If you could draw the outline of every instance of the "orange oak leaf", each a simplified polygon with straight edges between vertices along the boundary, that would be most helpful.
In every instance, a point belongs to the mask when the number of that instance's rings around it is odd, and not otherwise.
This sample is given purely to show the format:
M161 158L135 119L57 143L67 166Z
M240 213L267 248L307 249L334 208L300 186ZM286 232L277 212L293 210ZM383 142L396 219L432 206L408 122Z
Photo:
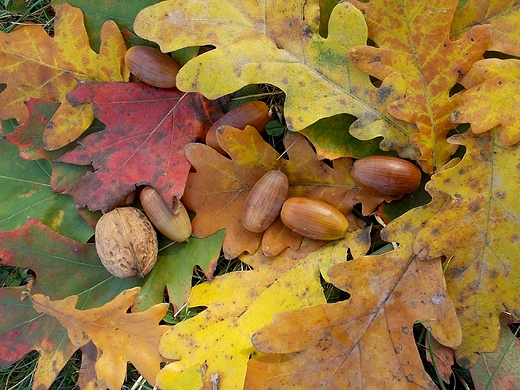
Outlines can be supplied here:
M477 134L485 132L501 124L501 128L497 130L500 138L500 142L506 146L512 146L520 141L520 120L517 111L520 100L520 60L510 59L506 60L494 59L486 59L476 62L473 66L474 71L484 79L482 83L467 90L462 93L462 105L455 110L451 117L453 122L458 123L470 122L472 131Z
M365 228L348 234L344 240L335 241L317 250L323 244L310 240L305 240L301 245L305 248L296 252L288 249L278 256L267 258L260 251L252 255L242 255L240 259L253 268L252 270L234 272L215 277L212 281L201 284L194 287L188 305L192 307L206 306L205 310L197 315L174 326L161 339L160 348L162 355L175 361L163 368L157 378L158 387L166 389L211 389L211 383L218 382L221 389L242 389L248 361L254 350L250 338L253 333L268 322L276 312L322 303L325 299L320 281L320 274L325 274L332 264L345 261L349 250L354 256L365 254L370 246L370 228Z
M473 28L457 41L451 42L446 27L451 24L458 0L443 0L433 3L428 0L407 0L396 4L391 0L363 2L355 0L350 1L364 13L369 31L369 36L379 47L359 46L349 50L349 58L361 69L382 80L397 71L404 79L407 84L406 97L390 102L387 108L389 113L398 119L416 124L419 129L418 133L411 135L410 140L421 153L420 162L425 172L430 173L444 165L456 149L454 145L447 143L446 138L448 132L456 127L450 120L451 113L460 104L459 95L450 96L450 90L471 68L472 64L480 58L489 45L489 25L477 26Z
M349 300L277 313L269 324L257 331L252 338L254 347L261 353L249 361L245 389L273 388L324 389L348 388L352 389L437 388L424 370L414 338L413 329L414 322L420 321L431 330L434 337L444 345L455 346L460 342L461 334L453 304L449 299L439 258L425 263L415 256L412 249L413 240L422 226L443 204L445 197L439 196L429 205L417 208L390 223L382 232L382 239L390 241L399 240L399 248L385 254L360 257L333 265L329 270L328 275L334 285L351 294Z
M327 38L320 36L320 2L316 0L291 0L264 2L233 0L224 2L217 0L168 0L146 8L137 15L134 25L136 33L141 37L158 43L164 53L195 45L212 45L216 48L185 63L177 77L177 86L184 91L196 91L211 99L226 95L250 84L267 83L273 84L285 92L284 117L289 130L300 131L322 118L344 113L357 117L353 124L345 127L344 131L349 131L357 138L365 140L384 137L381 146L384 150L394 149L403 157L417 159L417 151L409 142L409 136L417 132L415 125L393 118L387 111L387 104L405 95L406 85L397 73L389 77L377 88L372 84L368 75L355 67L346 56L348 49L366 43L367 35L366 23L361 12L347 2L339 2L330 13Z
M296 235L277 221L264 233L253 233L243 228L241 220L243 206L248 194L256 182L269 170L278 169L287 174L289 181L289 197L304 196L320 199L335 206L345 214L349 212L355 203L363 203L363 213L368 214L383 200L389 201L396 198L388 197L384 198L366 190L360 189L350 178L351 159L341 158L334 161L334 168L316 159L316 155L304 137L296 134L286 137L285 143L289 160L280 157L279 153L263 140L256 130L252 127L241 130L225 125L216 133L221 146L232 158L227 158L204 144L189 144L186 149L186 156L196 171L189 173L183 200L187 208L197 213L192 221L194 237L206 237L223 228L227 229L223 247L225 256L229 259L236 257L243 252L254 253L261 245L266 254L275 255L287 247L297 250L302 238Z
M489 50L497 51L520 57L520 32L518 28L520 20L520 13L518 7L518 0L468 0L464 5L456 11L451 29L450 35L455 39L458 39L473 27L477 25L488 24L492 25L492 31Z
M78 299L76 295L57 301L51 301L46 295L36 294L31 296L32 303L36 311L55 317L67 330L70 341L78 348L87 345L91 340L97 349L97 360L95 364L95 370L99 381L112 390L120 389L125 378L127 367L127 362L131 362L149 383L154 384L156 376L160 369L160 363L165 360L160 356L158 348L159 340L170 327L163 325L158 325L166 313L168 304L156 304L144 312L136 313L127 313L128 308L133 305L141 288L136 287L124 291L109 302L99 308L84 310L79 310L75 308Z
M124 64L125 45L118 26L110 20L104 24L101 33L101 47L99 55L90 48L89 41L83 22L82 11L67 4L56 7L55 28L55 35L52 39L41 26L33 25L22 26L7 34L0 31L0 82L7 84L6 88L0 95L0 119L14 118L20 123L27 119L27 110L23 101L33 97L62 103L46 127L43 138L45 147L52 150L63 147L80 136L83 131L90 125L94 118L90 105L72 107L64 96L76 87L76 80L119 81L128 80L129 73Z
M193 93L184 93L175 88L167 89L154 88L144 83L134 83L116 82L112 83L80 82L79 87L67 96L74 106L92 102L95 116L107 126L104 130L91 134L82 139L79 147L61 156L57 161L80 165L93 165L95 172L88 172L68 188L66 192L74 197L75 203L81 206L87 205L91 210L109 211L139 185L149 185L155 188L171 207L173 196L182 197L190 165L184 154L186 144L205 137L207 130L218 116L222 114L220 101L209 101L199 94Z
M481 352L490 352L496 350L499 334L499 314L505 311L520 319L520 303L517 296L520 286L520 264L517 257L520 252L519 230L520 226L520 204L518 196L518 184L520 180L520 144L507 149L497 138L496 129L481 137L470 132L449 138L451 143L466 146L467 152L458 164L432 176L432 184L439 190L451 196L444 207L427 222L414 243L414 250L423 260L445 255L449 259L445 273L449 294L454 302L463 332L462 344L456 348L456 357L459 364L469 367L475 363Z

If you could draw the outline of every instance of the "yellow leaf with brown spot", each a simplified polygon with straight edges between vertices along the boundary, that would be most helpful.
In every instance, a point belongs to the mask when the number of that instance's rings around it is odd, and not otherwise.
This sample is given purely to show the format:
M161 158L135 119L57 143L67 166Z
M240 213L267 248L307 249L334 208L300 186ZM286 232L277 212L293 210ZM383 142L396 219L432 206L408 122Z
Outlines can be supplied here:
M51 301L46 295L36 294L31 296L32 302L36 311L55 317L67 330L70 341L78 348L85 346L92 352L90 341L94 344L97 350L97 359L94 367L98 380L111 390L121 389L127 370L127 362L131 362L148 382L155 385L155 378L160 369L160 363L165 360L159 354L158 345L160 338L169 327L164 325L158 325L166 313L168 304L155 305L145 311L137 313L126 313L133 304L141 288L138 287L124 291L111 301L101 307L87 310L79 310L75 308L79 296L74 295L58 301Z
M275 314L273 320L254 334L252 340L256 349L262 353L253 357L248 366L245 389L274 389L295 388L303 390L310 389L438 389L424 370L413 334L414 322L419 321L431 329L432 335L443 344L454 347L460 343L461 334L453 304L449 298L441 266L440 259L423 262L413 254L412 246L414 238L423 225L443 204L445 196L435 196L433 202L426 206L414 209L389 224L382 232L382 239L389 241L399 241L400 246L393 251L380 255L358 257L353 260L335 264L329 270L328 275L335 286L351 294L350 299L330 304L323 304Z
M250 84L267 83L273 84L285 92L284 115L289 130L300 131L322 118L346 112L358 118L349 128L356 137L365 140L384 136L381 148L396 150L401 156L414 159L418 152L409 144L409 136L417 131L415 126L391 117L386 110L387 103L404 96L406 88L401 77L396 74L386 80L377 89L371 82L368 75L357 69L346 57L347 49L366 43L367 35L366 25L362 14L348 2L339 2L330 13L327 38L319 35L320 12L318 0L277 0L266 2L235 0L228 1L212 0L168 0L149 7L139 13L133 26L139 36L158 43L163 51L168 52L195 45L211 45L217 48L194 58L182 67L177 77L177 87L184 91L196 91L211 99L228 94Z
M453 39L458 39L473 27L477 25L488 24L492 25L492 32L489 50L497 51L520 57L520 31L518 27L520 23L520 12L518 0L468 0L464 5L456 11L451 29L451 35Z
M369 36L378 46L360 46L349 50L349 58L361 69L382 80L396 71L402 76L407 86L406 96L389 103L387 108L390 114L401 120L415 124L419 130L416 134L411 135L410 141L421 153L419 161L425 172L430 173L444 165L457 148L446 141L447 133L456 127L450 120L450 115L460 102L458 93L450 97L450 90L471 68L472 64L482 56L489 44L489 25L474 27L456 41L451 41L446 26L451 25L457 4L457 0L441 0L433 2L429 0L405 0L397 3L393 0L387 0L363 2L351 0L364 14L368 26Z
M188 303L189 307L207 307L204 311L195 316L174 326L161 338L160 349L162 355L175 361L165 366L157 376L158 388L192 390L204 388L211 389L213 383L218 383L218 388L229 390L242 390L249 358L254 351L250 336L257 330L268 323L276 312L324 303L325 299L320 281L320 271L325 274L331 265L345 261L348 250L356 254L365 254L370 245L369 227L348 234L346 238L318 249L323 244L310 240L305 240L302 245L304 249L296 252L287 249L280 256L267 258L259 252L251 256L241 256L242 260L254 268L253 270L233 272L220 276L194 287Z
M52 39L41 26L35 25L20 26L8 34L0 32L0 82L8 85L0 95L0 119L14 118L20 123L26 120L28 114L24 101L34 98L39 98L59 102L60 106L47 125L44 134L45 147L52 150L61 148L77 138L92 123L94 116L90 105L71 106L65 95L75 89L78 80L109 81L121 81L128 80L129 73L124 64L124 56L126 49L122 36L116 24L110 21L104 24L101 33L102 44L99 55L90 48L88 36L84 27L82 11L67 4L56 7L55 34Z
M496 349L499 336L499 314L506 311L520 318L520 303L518 299L520 288L520 264L517 257L520 252L520 199L518 195L518 188L520 181L520 146L507 148L497 139L496 129L483 136L474 135L470 132L449 138L451 143L465 146L467 151L462 160L456 165L432 176L432 183L439 190L449 195L449 200L443 208L426 223L424 229L420 232L414 245L414 251L422 258L427 259L445 255L448 259L445 273L449 295L454 301L463 333L462 344L455 349L458 363L464 366L472 366L481 352L490 352Z
M462 93L462 105L453 112L452 119L455 123L470 123L472 131L477 134L483 133L501 124L497 130L501 143L507 146L514 145L520 141L520 118L517 111L520 101L520 60L510 59L506 60L494 59L485 59L474 64L473 68L477 74L483 78L483 82L467 90Z

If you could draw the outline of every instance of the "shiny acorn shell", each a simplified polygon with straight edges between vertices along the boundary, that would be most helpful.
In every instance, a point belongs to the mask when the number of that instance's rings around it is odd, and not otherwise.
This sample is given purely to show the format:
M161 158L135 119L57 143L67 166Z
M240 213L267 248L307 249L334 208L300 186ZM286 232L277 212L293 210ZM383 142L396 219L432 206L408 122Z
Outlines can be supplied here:
M294 197L286 200L281 211L281 220L288 228L305 237L318 240L335 240L345 237L348 227L348 222L345 216L336 208L322 201L314 199L302 197Z
M413 192L420 186L421 176L421 170L412 163L406 160L395 157L383 156L370 156L356 161L352 168L351 177L354 182L361 187L372 190L377 193L382 195L399 196Z
M282 172L278 170L271 170L262 176L254 185L245 201L242 214L242 224L248 230L256 233L260 233L264 231L272 224L279 214L282 206L287 197L289 186L289 182L287 176Z
M192 230L191 222L187 211L182 203L176 198L173 199L173 207L170 208L159 193L152 186L145 186L140 193L140 202L146 214L154 226L165 236L173 241L180 242L187 240L191 236Z
M142 81L150 85L160 88L172 88L176 86L176 77L180 67L173 58L157 49L152 47L144 46L133 46L126 51L125 58L125 63L132 74Z
M266 124L271 120L271 116L269 113L269 108L263 101L254 101L245 103L231 110L215 121L208 131L206 138L206 144L223 155L227 154L220 146L217 139L217 129L220 127L225 125L234 127L239 129L243 129L248 125L255 127L257 131L261 134L265 131Z

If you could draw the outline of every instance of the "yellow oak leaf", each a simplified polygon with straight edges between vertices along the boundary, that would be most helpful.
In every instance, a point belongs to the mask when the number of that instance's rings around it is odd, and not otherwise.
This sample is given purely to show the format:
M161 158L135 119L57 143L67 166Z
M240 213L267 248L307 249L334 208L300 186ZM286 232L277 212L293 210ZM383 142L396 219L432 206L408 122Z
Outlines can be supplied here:
M127 370L127 362L131 362L149 383L154 384L156 376L160 369L160 363L165 360L159 354L158 346L160 338L170 327L163 325L158 325L166 313L168 304L161 304L155 305L145 311L137 313L126 313L133 304L141 288L137 287L124 291L111 301L101 307L87 310L79 310L75 308L79 296L70 296L62 300L52 301L46 296L41 294L35 294L31 296L32 302L36 311L55 317L67 330L70 341L78 348L85 346L91 342L95 345L97 352L97 359L95 363L95 370L98 380L111 390L121 389Z
M325 299L320 281L320 270L325 273L332 264L345 261L348 249L357 255L366 253L370 245L369 233L366 228L348 234L344 240L331 243L316 251L318 247L316 241L305 240L303 244L307 250L295 252L288 249L279 256L267 258L259 252L254 255L240 257L254 270L234 272L215 277L212 281L201 284L194 287L188 305L192 307L207 307L204 311L189 319L178 324L165 333L160 343L160 350L163 356L176 361L165 366L157 376L157 387L164 389L191 389L212 388L211 384L218 383L217 388L231 390L243 388L247 365L251 355L254 351L250 338L255 331L269 322L276 312L324 303Z
M340 2L330 13L327 38L319 35L320 10L318 0L290 0L262 2L237 0L226 1L212 0L168 0L142 10L136 17L134 28L138 35L159 44L162 51L168 52L195 45L212 45L217 48L195 58L182 67L177 77L177 87L184 91L196 91L211 99L228 94L250 84L270 83L285 91L284 116L290 130L300 131L320 119L342 113L347 113L358 117L349 130L362 140L383 136L382 148L396 150L402 157L417 158L417 151L409 144L409 136L418 131L414 125L397 120L388 114L386 107L389 102L404 96L406 87L398 74L389 77L378 89L371 82L369 76L355 67L346 56L347 49L366 43L367 35L366 25L362 14L348 2Z
M412 249L413 240L422 226L444 203L446 196L438 196L428 205L414 209L389 224L382 232L382 239L390 241L399 241L399 247L385 254L359 257L333 265L329 270L328 274L333 284L352 295L348 300L276 313L270 323L257 331L252 337L253 344L262 354L254 356L248 365L245 389L280 389L284 388L313 389L414 389L438 389L425 371L419 355L413 333L413 327L416 320L431 329L432 335L444 345L455 346L460 343L461 332L453 305L448 296L440 260L422 261L415 256Z
M517 0L469 0L460 8L455 13L450 35L455 39L459 38L476 25L488 24L492 25L492 32L489 50L497 51L520 57L520 31L518 27L520 23L520 12Z
M218 129L217 136L221 146L231 158L225 157L206 145L198 143L187 145L186 156L196 171L189 173L183 198L185 206L196 213L192 221L193 235L200 238L208 236L225 227L226 231L223 247L225 258L235 258L243 252L255 253L260 246L266 254L275 255L287 247L297 250L303 237L294 233L280 223L275 222L265 233L253 233L244 228L241 221L242 211L247 196L257 181L269 170L279 169L286 174L289 180L289 197L305 196L322 200L336 207L346 215L356 203L363 203L363 214L369 214L382 200L391 201L397 197L382 196L361 188L350 179L350 167L353 161L348 158L341 158L334 161L334 168L316 159L316 155L305 138L297 133L284 138L289 160L280 157L279 153L266 143L252 126L242 130L227 126Z
M73 108L66 99L65 95L75 89L78 80L111 81L123 81L128 79L129 73L124 64L125 45L118 26L110 20L104 24L101 33L102 44L99 55L90 48L88 36L84 27L82 11L67 4L56 6L55 35L52 39L41 26L35 25L22 26L7 34L0 31L0 82L8 85L0 95L0 119L14 118L20 123L27 119L27 110L23 102L35 97L62 103L45 129L43 138L45 147L51 150L61 148L77 138L93 122L94 116L90 105L81 105Z
M459 95L450 96L450 90L471 68L472 64L482 56L489 44L489 25L474 27L456 41L451 42L446 27L451 25L458 0L441 0L433 2L429 0L407 0L396 3L392 0L362 2L355 0L351 0L364 14L368 26L369 36L379 47L361 46L350 49L349 58L361 69L382 80L397 71L404 79L407 85L406 97L390 102L387 108L389 113L398 119L416 124L419 130L416 134L411 134L410 141L421 153L419 161L425 172L430 173L444 165L457 148L450 144L446 140L447 133L456 127L450 120L451 113L460 104Z
M520 147L507 148L502 145L496 136L497 129L482 137L467 132L450 138L450 142L467 147L467 152L459 164L432 176L432 183L439 190L451 196L448 203L425 224L414 245L415 252L424 259L446 256L449 260L445 273L450 297L454 300L463 333L462 344L456 348L457 361L464 366L472 366L478 358L479 352L494 351L497 346L499 334L499 314L506 311L520 318L520 304L518 298L520 287L520 264L517 257L520 252L520 201L518 195L518 184L520 180Z
M507 146L514 145L520 141L520 119L517 112L520 101L520 60L485 59L477 62L473 65L473 69L485 80L481 83L467 90L462 93L462 105L455 110L452 115L452 121L456 123L464 123L469 122L474 133L479 134L487 131L501 124L501 130L497 129L501 143Z

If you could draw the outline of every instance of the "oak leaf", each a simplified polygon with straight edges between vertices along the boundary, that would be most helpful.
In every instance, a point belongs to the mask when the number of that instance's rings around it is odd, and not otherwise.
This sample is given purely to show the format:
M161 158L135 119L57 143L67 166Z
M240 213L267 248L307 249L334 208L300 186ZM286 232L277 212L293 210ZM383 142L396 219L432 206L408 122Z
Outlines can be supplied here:
M254 351L250 338L255 331L269 322L274 313L326 302L320 282L320 272L325 273L332 264L345 261L349 250L356 256L366 253L370 245L369 227L348 234L346 238L329 244L316 251L323 244L308 239L302 244L306 249L297 252L287 249L279 256L267 258L259 252L253 255L241 256L242 260L254 268L253 270L233 272L215 277L212 281L201 284L194 287L188 303L189 307L206 307L206 309L194 317L180 323L166 332L161 340L160 349L163 356L176 361L165 366L157 376L158 387L167 389L174 388L190 389L211 388L211 383L216 381L222 389L242 389L248 360Z
M500 319L500 334L498 347L493 353L483 353L475 365L470 370L473 382L476 390L483 390L491 388L502 389L506 390L520 388L520 379L518 375L520 359L520 340L517 338L518 334L518 329L514 335L508 325L517 323L519 319L503 314Z
M168 293L169 302L173 307L173 311L177 312L186 302L191 294L192 280L194 268L197 264L208 280L212 279L221 250L225 232L221 231L203 239L191 238L187 241L180 243L176 243L164 238L159 241L158 259L144 283L133 307L133 311L142 311L155 304L163 302L165 285Z
M0 257L3 265L28 268L35 273L36 279L31 293L45 295L53 299L61 299L71 295L79 295L79 307L86 309L100 306L111 300L122 290L141 284L141 279L133 278L125 280L117 279L108 273L97 256L94 244L79 243L56 233L37 220L30 220L21 228L0 234ZM30 300L20 301L25 287L0 287L0 367L6 367L33 350L39 351L40 356L33 382L34 387L49 388L61 370L77 349L68 339L66 331L55 318L41 315L34 310Z
M520 56L520 32L518 28L520 17L517 0L469 0L461 7L455 13L450 35L455 39L459 38L474 26L484 24L488 24L492 25L492 31L489 50L497 51L509 54L515 56Z
M359 46L349 50L349 58L361 69L382 80L397 71L404 79L407 85L406 96L389 103L387 107L389 114L401 120L416 124L419 132L410 136L410 141L420 152L419 161L426 173L431 173L445 164L457 148L446 141L447 133L456 127L450 120L450 115L459 104L459 95L450 96L450 90L471 68L472 64L482 56L489 44L489 25L476 26L456 41L450 41L447 26L451 25L458 0L427 1L406 0L397 5L391 0L363 2L351 0L363 13L367 22L369 36L377 46Z
M121 31L125 30L129 30L133 28L133 22L138 12L145 7L159 2L161 0L142 0L138 2L131 2L125 3L123 7L120 2L116 1L96 0L52 0L52 5L55 7L62 4L67 3L75 7L81 8L84 14L85 26L91 46L95 51L99 51L102 39L100 33L105 22L110 21L115 22Z
M173 196L182 197L190 165L184 154L185 145L198 139L204 139L207 131L218 115L222 115L219 101L209 101L198 94L183 93L176 89L161 89L152 87L144 83L112 83L80 82L79 88L67 95L73 106L92 102L95 116L106 125L105 129L83 138L77 148L61 156L58 161L81 165L93 164L95 171L87 173L76 181L66 192L74 197L76 204L82 206L86 205L92 210L109 211L139 185L149 185L155 188L171 207Z
M289 180L289 197L298 196L306 196L319 199L335 206L346 214L351 210L355 203L363 203L363 213L368 214L385 199L389 201L396 198L388 197L384 198L366 190L360 189L350 178L351 159L343 158L334 161L334 169L316 158L315 153L302 135L294 134L286 137L284 141L289 159L280 158L279 153L266 143L254 128L249 126L242 130L227 126L218 129L217 137L221 146L231 158L225 157L204 144L196 143L188 145L186 149L186 156L196 171L189 173L183 201L187 208L196 212L192 224L194 237L205 237L221 229L226 228L226 235L223 246L224 256L229 259L236 257L243 252L254 253L261 245L265 254L276 255L288 246L297 251L302 237L287 229L281 222L276 222L264 233L253 233L243 227L241 220L243 206L250 191L256 182L269 170L279 169L287 175Z
M328 35L325 39L319 35L320 10L318 1L291 0L255 3L236 0L223 2L216 0L169 0L146 8L137 15L134 26L137 35L160 44L161 51L168 52L190 46L211 45L217 48L197 57L184 65L177 76L177 86L184 91L196 91L211 99L226 95L250 84L267 83L273 84L285 92L284 115L289 130L300 131L321 118L347 113L358 118L349 129L359 138L365 140L383 136L382 148L396 150L402 157L415 158L417 153L408 141L409 136L417 131L416 126L394 119L386 110L387 103L404 96L406 87L398 74L388 77L379 88L374 87L367 74L360 71L347 59L346 53L350 48L365 44L367 37L366 25L362 14L347 2L341 2L332 10L329 20Z
M382 232L382 239L389 241L399 241L399 248L385 254L360 257L333 265L328 272L331 282L342 290L349 292L351 296L348 300L330 304L323 304L275 314L273 320L252 336L253 346L262 353L249 361L245 389L268 388L328 389L347 388L357 389L404 388L437 388L424 370L413 335L413 322L420 321L431 329L433 336L445 345L456 346L460 342L461 334L453 305L449 299L439 258L426 262L420 260L413 254L412 245L414 238L423 225L442 205L445 197L439 196L430 204L415 209L390 223Z
M474 71L484 79L482 83L467 90L462 93L462 105L453 112L451 117L453 122L458 123L470 122L473 133L480 134L500 125L500 129L497 129L500 138L500 142L506 146L512 146L520 141L520 120L517 114L517 109L520 102L519 94L520 90L520 60L511 59L505 60L491 58L476 62L473 66Z
M520 288L520 265L516 257L520 250L519 237L520 204L517 194L520 172L518 168L520 161L520 146L506 148L496 137L496 129L481 137L468 132L450 138L450 142L467 147L467 152L458 164L432 176L432 184L439 190L451 196L445 206L427 222L414 243L414 250L423 260L445 255L450 260L445 273L449 294L454 302L463 333L462 344L456 348L457 362L463 366L470 366L475 363L480 352L490 352L496 350L499 333L499 314L506 310L520 319L520 306L517 292Z
M53 192L50 180L52 170L50 162L44 160L34 161L27 161L20 158L17 148L9 143L4 139L0 139L0 155L2 159L0 166L0 186L2 190L0 194L0 231L9 231L23 226L29 217L41 220L46 225L55 231L79 241L85 242L92 236L93 230L85 220L78 212L71 197ZM3 131L6 138L11 140L15 133L5 134L8 130Z
M83 22L83 15L80 9L64 4L56 7L55 28L55 35L52 39L41 26L35 25L22 26L7 34L0 32L0 82L8 84L6 88L0 95L0 119L16 118L20 124L27 118L27 110L23 102L31 97L60 102L60 106L45 129L44 144L47 149L58 149L78 138L94 119L90 105L72 107L64 96L75 88L76 80L121 81L128 79L129 73L124 64L124 57L126 47L116 24L110 21L104 24L101 32L102 40L100 55L90 48Z
M47 160L52 166L52 173L50 179L50 184L53 191L59 193L65 191L72 183L89 170L89 167L62 163L54 161L65 152L72 149L74 145L70 144L58 150L49 151L44 148L43 141L43 135L45 128L60 105L59 103L40 99L32 98L25 103L28 110L28 119L5 137L8 142L18 147L20 157L26 160ZM98 122L96 126L102 126Z
M75 308L78 301L78 296L74 295L58 301L51 301L48 296L41 294L31 294L31 300L36 311L56 318L67 329L69 339L74 346L81 347L92 341L97 348L98 358L95 364L95 369L98 380L111 390L120 389L126 376L127 362L131 362L145 379L154 386L156 376L160 369L160 364L163 360L159 353L157 346L162 335L170 327L163 325L158 325L166 313L168 304L157 304L143 312L137 313L127 313L128 308L133 305L140 289L140 287L124 291L102 307L85 310L79 310Z

